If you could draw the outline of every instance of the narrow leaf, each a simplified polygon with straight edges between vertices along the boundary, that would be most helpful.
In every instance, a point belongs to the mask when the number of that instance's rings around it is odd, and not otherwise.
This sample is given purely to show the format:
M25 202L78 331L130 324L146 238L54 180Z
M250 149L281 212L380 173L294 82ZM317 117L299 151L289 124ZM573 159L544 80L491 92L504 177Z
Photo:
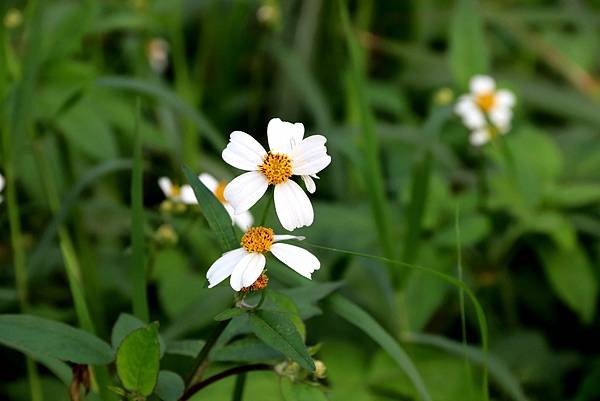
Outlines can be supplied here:
M93 364L98 365L110 363L114 357L110 346L98 338L86 332L61 323L29 315L0 315L0 343L6 346L30 355L34 358L41 357L48 357L80 364Z
M308 352L296 327L288 317L284 313L262 310L250 315L250 321L253 332L265 343L298 363L304 368L312 372L315 370L314 363Z
M188 180L193 189L202 211L208 222L210 227L220 240L223 251L227 251L239 247L239 242L236 238L231 219L224 207L214 195L198 178L186 165L183 169Z

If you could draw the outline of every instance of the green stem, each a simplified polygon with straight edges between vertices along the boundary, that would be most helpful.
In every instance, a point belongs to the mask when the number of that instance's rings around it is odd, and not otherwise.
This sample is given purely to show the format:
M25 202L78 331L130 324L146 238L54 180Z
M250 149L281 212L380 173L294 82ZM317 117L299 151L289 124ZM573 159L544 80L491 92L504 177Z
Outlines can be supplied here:
M194 364L194 368L191 375L187 378L186 383L186 389L190 389L196 382L200 380L203 372L206 367L208 361L208 357L210 352L227 326L230 320L226 320L219 323L213 330L203 346L195 360Z
M243 394L246 381L247 375L246 373L242 373L236 376L236 378L235 385L232 397L232 401L242 401L243 397Z
M453 277L440 272L434 269L407 263L380 256L373 255L365 253L333 248L305 242L304 244L310 247L348 255L361 257L379 261L385 263L405 267L432 275L464 291L472 302L476 313L478 322L484 355L487 357L488 347L488 329L486 317L482 307L471 289L463 282ZM483 369L483 388L485 400L489 400L488 387L488 373L487 362L484 360Z
M259 226L263 226L265 225L268 214L272 206L274 197L274 192L272 192L267 202L268 202L263 211Z

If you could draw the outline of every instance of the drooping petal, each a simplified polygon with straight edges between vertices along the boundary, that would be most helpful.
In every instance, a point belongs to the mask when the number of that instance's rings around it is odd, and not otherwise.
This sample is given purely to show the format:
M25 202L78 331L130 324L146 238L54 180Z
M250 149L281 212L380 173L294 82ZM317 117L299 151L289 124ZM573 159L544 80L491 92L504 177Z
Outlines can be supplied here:
M258 166L262 164L263 160L266 155L266 151L252 136L240 131L233 131L230 136L230 140L225 150L223 150L222 155L223 160L232 166L244 170L251 171L258 170Z
M511 109L504 107L496 107L490 111L489 116L491 121L500 131L504 132L509 129L512 118L512 113Z
M297 246L283 243L276 243L271 246L270 251L275 257L301 275L310 279L312 278L312 273L320 268L320 262L313 254L306 250Z
M254 220L252 214L248 211L246 211L236 215L234 213L233 217L233 221L242 231L246 231L248 229L253 226L252 225Z
M235 266L232 273L231 272L230 283L231 287L236 291L240 291L243 287L247 287L253 284L260 275L265 265L266 261L264 255L257 253L247 253Z
M316 174L331 163L331 157L327 154L327 150L325 145L326 141L325 137L321 135L314 135L304 139L299 145L295 147L291 156L292 162L292 172L296 175L311 175Z
M488 94L494 91L496 86L494 79L488 76L481 75L477 75L472 77L470 81L470 89L471 93L475 94L475 95Z
M305 239L305 237L303 236L287 235L283 234L285 235L274 235L273 240L273 242L278 242L288 240L297 240L301 241Z
M469 139L470 139L470 143L474 146L480 146L486 143L491 139L491 135L489 131L489 129L485 128L484 129L476 130L472 132Z
M201 173L198 177L201 182L212 192L214 193L217 188L219 184L218 180L210 174L206 173Z
M173 185L171 180L166 177L162 177L158 179L158 184L162 191L166 197L171 197L173 189Z
M313 179L308 175L302 175L301 177L303 181L308 192L312 194L316 191L316 185Z
M512 108L516 102L516 98L512 91L505 89L501 89L496 92L495 97L495 104L497 107L508 108Z
M291 180L287 180L286 182L276 185L274 191L274 202L277 215L282 225L286 230L291 231L297 228L305 226L309 226L313 223L314 215L312 205L308 197L297 183Z
M232 180L225 188L224 193L224 197L229 204L234 208L235 214L238 214L248 210L259 200L266 191L268 187L268 182L265 176L261 173L257 171L250 171L239 176Z
M278 118L274 118L269 121L267 128L267 132L269 147L271 152L275 153L290 154L294 146L300 143L304 135L304 127L302 123L292 123L284 121Z
M180 192L179 199L185 204L191 205L196 204L198 203L194 192L191 186L189 185L185 185L180 188Z
M213 263L207 272L206 277L209 282L209 289L217 285L232 274L235 267L244 256L248 254L242 247L225 253Z

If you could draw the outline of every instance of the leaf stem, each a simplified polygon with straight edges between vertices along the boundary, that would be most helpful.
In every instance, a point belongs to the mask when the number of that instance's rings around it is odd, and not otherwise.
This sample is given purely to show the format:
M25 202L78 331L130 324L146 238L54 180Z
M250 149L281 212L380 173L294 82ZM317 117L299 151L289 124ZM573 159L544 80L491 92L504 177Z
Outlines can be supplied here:
M196 393L209 385L228 377L234 375L243 374L252 371L267 371L272 369L271 365L265 364L253 364L249 365L245 365L232 368L219 373L212 376L203 381L197 383L189 387L179 399L179 401L186 401L192 398Z
M209 353L216 343L218 339L228 325L229 320L225 320L220 322L211 333L197 356L194 364L194 368L191 375L188 378L186 382L186 388L189 390L193 388L196 381L200 379L205 368L207 364L208 358Z
M246 372L237 375L236 378L234 390L232 397L232 401L242 401L247 376Z

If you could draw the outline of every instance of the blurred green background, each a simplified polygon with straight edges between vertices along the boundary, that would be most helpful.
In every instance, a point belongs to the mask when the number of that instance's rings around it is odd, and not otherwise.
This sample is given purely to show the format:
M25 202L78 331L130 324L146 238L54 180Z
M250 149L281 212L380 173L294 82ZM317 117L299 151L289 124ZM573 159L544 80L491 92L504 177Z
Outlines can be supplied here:
M600 1L525 1L361 0L346 2L327 0L54 0L22 1L2 0L0 44L0 126L3 136L0 170L15 185L14 199L0 203L0 313L27 312L79 326L67 277L78 278L98 336L109 339L111 327L121 312L130 312L131 218L131 167L136 99L141 103L140 131L143 135L145 228L151 313L168 339L204 339L215 314L225 308L232 292L227 286L209 292L203 291L205 270L221 254L198 208L166 211L157 181L162 175L184 184L181 165L228 180L238 174L219 158L230 132L241 129L266 144L266 125L271 117L304 122L307 134L325 134L333 161L316 185L314 226L300 231L313 243L392 257L458 276L458 267L484 307L489 325L491 398L497 400L600 400L600 320L597 315L600 248ZM368 310L404 346L420 372L434 401L476 400L481 376L478 325L470 305L462 315L459 291L432 277L403 268L316 250L323 265L314 280L341 282L341 292ZM330 313L326 303L306 321L308 343L323 343L318 357L327 365L327 398L342 401L418 399L406 375L368 338ZM467 130L452 113L452 102L463 92L472 73L487 73L518 96L512 130L499 142L476 149L469 144ZM29 400L25 358L15 351L0 347L0 399ZM283 399L274 373L250 373L244 398L263 401ZM66 400L67 388L48 369L39 367L46 400ZM230 400L232 378L207 388L194 399ZM165 365L183 375L190 369L191 358L170 355ZM15 253L10 221L19 221L24 253ZM463 355L461 319L464 315L470 358ZM342 4L347 4L351 26L344 26Z

